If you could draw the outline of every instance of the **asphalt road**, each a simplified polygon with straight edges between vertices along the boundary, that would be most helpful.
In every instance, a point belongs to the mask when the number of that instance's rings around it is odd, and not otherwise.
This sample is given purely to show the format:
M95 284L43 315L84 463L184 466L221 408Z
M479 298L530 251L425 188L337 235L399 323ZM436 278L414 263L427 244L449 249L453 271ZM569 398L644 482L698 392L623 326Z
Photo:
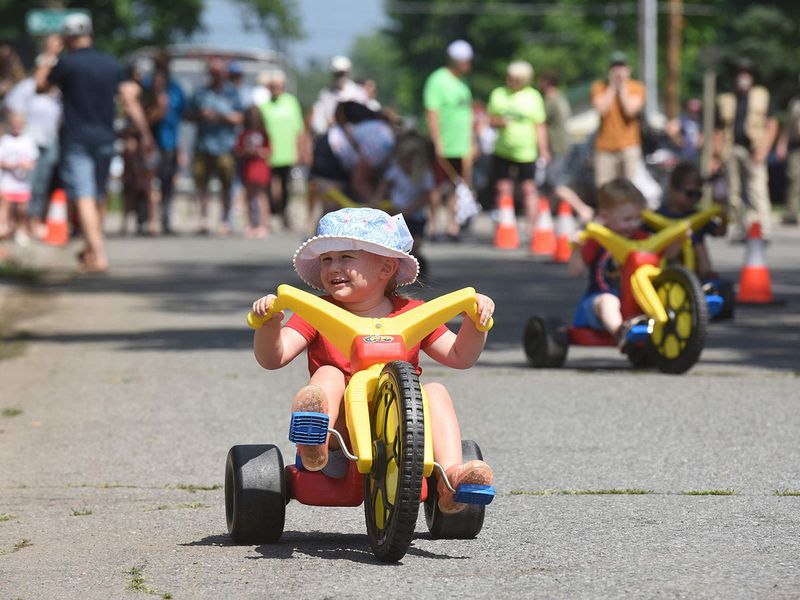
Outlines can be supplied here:
M464 436L478 441L496 473L498 491L478 540L433 541L421 515L412 547L399 565L381 565L370 555L362 508L314 508L290 503L283 539L277 545L234 546L226 534L222 486L227 449L237 443L273 442L292 455L286 434L290 397L306 378L303 358L277 373L262 371L254 361L243 317L253 299L283 282L299 284L288 265L301 236L280 234L266 241L181 236L167 239L112 238L109 245L113 269L108 277L76 277L64 272L40 286L0 285L6 357L0 361L0 593L0 599L169 597L176 598L428 598L448 596L523 598L795 598L800 597L800 362L796 356L800 335L800 231L779 228L768 253L775 293L786 302L781 306L740 309L734 322L713 324L701 362L683 377L633 371L613 349L572 349L564 370L529 370L520 345L521 328L531 313L569 316L584 282L567 278L563 267L535 260L522 251L501 254L486 245L490 224L481 220L475 237L459 245L428 245L431 278L413 293L426 299L470 284L497 300L496 327L479 365L467 372L453 372L427 361L423 379L443 381L456 397ZM722 272L736 280L745 250L716 241L711 250ZM70 252L34 249L28 259L67 266Z

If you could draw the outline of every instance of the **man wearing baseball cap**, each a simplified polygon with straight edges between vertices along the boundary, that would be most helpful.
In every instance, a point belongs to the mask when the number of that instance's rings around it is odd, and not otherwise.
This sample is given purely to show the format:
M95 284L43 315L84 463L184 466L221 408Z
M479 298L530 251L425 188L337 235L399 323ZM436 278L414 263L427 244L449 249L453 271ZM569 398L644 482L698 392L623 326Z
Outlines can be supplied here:
M642 161L641 136L639 117L645 101L645 86L639 81L631 80L631 71L626 54L621 51L614 51L610 57L607 81L596 81L591 87L591 100L600 117L600 124L595 140L594 156L595 182L597 187L619 176L632 180Z
M82 270L90 272L104 272L109 267L104 245L100 207L105 197L105 187L116 136L113 125L118 97L141 136L141 143L146 155L152 155L155 145L151 132L138 98L140 90L139 85L128 79L123 68L115 58L94 48L93 44L91 19L86 14L76 13L66 17L62 33L68 52L58 56L50 44L38 58L35 76L38 91L43 91L52 83L61 89L64 108L64 119L61 138L62 150L60 173L69 199L76 204L79 221L87 247L79 254Z
M469 184L472 176L473 137L472 93L463 79L471 69L473 50L470 44L464 40L455 40L447 46L447 64L431 73L424 84L423 99L429 131L436 153L434 173L437 186L432 199L432 234L436 235L436 211L444 195L449 211L447 234L452 239L457 239L461 229L455 218L455 185L459 177Z
M331 84L320 90L317 100L313 106L309 121L313 135L318 136L324 134L334 122L335 111L339 102L352 101L366 104L368 100L366 93L362 87L353 81L351 77L352 63L348 57L339 55L332 58L330 66L331 78Z

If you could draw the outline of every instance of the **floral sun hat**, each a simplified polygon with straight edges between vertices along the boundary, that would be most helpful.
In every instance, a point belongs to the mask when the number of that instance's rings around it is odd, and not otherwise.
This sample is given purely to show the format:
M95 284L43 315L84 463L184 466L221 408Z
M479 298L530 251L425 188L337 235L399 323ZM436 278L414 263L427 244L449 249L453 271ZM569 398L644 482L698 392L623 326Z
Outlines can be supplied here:
M322 290L320 255L333 251L362 250L400 260L396 280L398 286L411 284L416 280L419 270L419 262L409 253L413 245L413 239L401 213L392 217L380 209L366 208L345 208L324 215L318 225L316 235L302 244L295 253L293 261L295 270L303 281L314 288Z

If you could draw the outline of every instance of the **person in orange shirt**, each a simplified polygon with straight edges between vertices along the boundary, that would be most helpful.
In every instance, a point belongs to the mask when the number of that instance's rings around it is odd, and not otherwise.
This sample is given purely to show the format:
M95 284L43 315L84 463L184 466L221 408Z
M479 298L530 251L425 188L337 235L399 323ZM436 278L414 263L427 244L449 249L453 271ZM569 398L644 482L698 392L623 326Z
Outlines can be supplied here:
M639 81L630 79L631 70L625 53L617 51L611 55L607 82L596 81L591 88L592 103L600 116L600 124L595 140L594 166L595 183L598 188L610 180L621 176L632 180L642 160L641 137L639 118L645 99L645 86Z

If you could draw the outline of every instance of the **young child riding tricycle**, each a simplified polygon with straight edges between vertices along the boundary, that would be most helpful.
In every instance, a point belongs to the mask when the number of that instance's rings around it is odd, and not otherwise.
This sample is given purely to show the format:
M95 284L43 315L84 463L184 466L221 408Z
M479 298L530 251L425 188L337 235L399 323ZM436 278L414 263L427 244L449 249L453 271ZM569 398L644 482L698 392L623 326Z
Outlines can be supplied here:
M436 489L426 491L437 503L425 512L440 524L430 530L444 531L441 524L467 510L469 504L488 504L494 494L492 470L476 451L464 462L462 439L453 401L447 389L440 383L418 384L420 349L445 366L464 370L474 364L483 349L494 308L493 300L468 288L425 303L398 295L397 288L414 282L418 272L418 261L409 253L413 241L403 219L372 208L345 208L325 215L319 222L317 234L300 246L294 257L294 266L301 279L314 288L328 293L320 298L285 285L255 301L248 322L255 328L254 351L257 361L266 369L280 369L307 349L310 381L296 393L292 405L289 439L297 443L299 462L306 475L298 475L297 468L289 466L291 482L310 482L328 490L354 475L353 461L365 478L364 497L371 543L378 558L395 561L404 554L411 539L417 509L407 518L401 542L390 541L398 527L393 524L405 483L404 476L415 448L408 449L408 430L425 431L419 442L426 455L409 479L427 477ZM234 457L225 481L230 534L243 540L249 537L236 526L236 494L240 493L243 462ZM442 324L462 311L467 316L456 335ZM453 537L475 537L482 521L476 527L449 529ZM370 423L364 436L360 421L368 405ZM296 312L282 328L285 307ZM421 399L421 411L408 406ZM419 508L419 490L411 502ZM336 498L319 503L336 505Z

